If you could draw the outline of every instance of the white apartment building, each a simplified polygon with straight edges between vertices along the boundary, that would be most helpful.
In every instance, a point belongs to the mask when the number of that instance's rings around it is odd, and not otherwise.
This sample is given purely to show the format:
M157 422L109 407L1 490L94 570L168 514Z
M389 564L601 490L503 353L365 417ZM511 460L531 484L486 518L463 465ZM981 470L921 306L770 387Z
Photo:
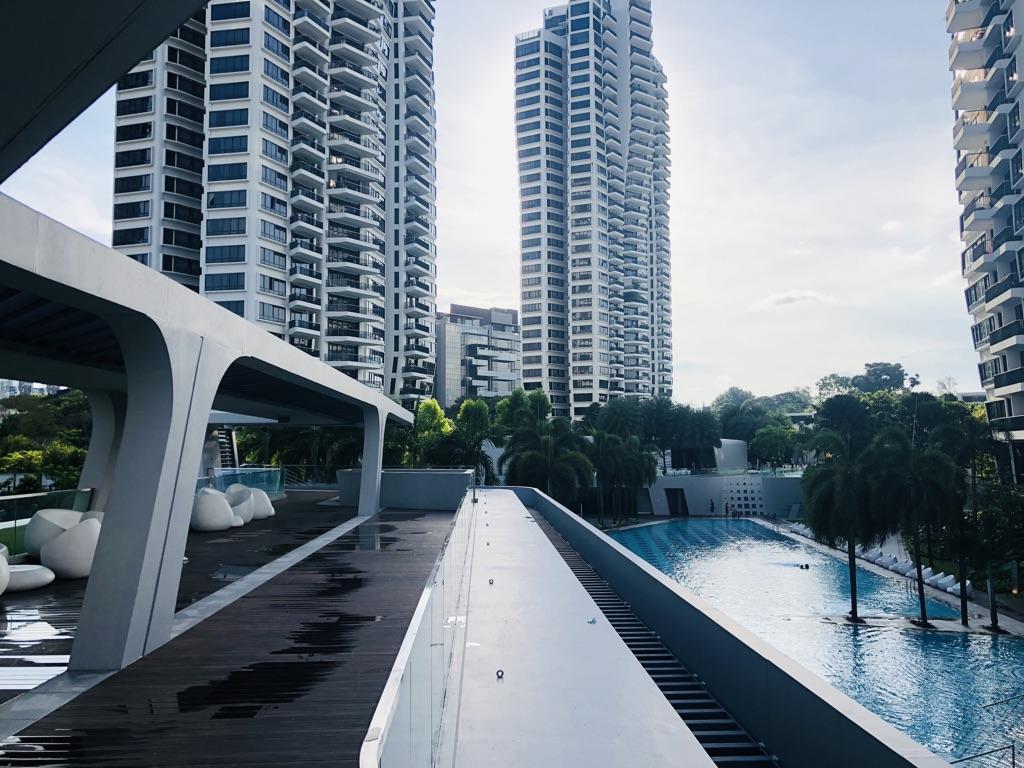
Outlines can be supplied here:
M951 0L947 7L947 29L952 36L949 65L953 72L952 101L955 117L953 136L957 156L956 187L963 207L959 225L964 246L960 266L968 287L965 292L967 307L972 316L972 341L980 356L979 375L985 391L988 419L1000 437L1024 441L1024 283L1021 279L1024 244L1024 198L1022 194L1022 151L1021 102L1024 83L1019 76L1020 35L1013 20L1024 12L1024 0Z
M437 371L435 379L435 398L443 408L449 408L461 398L503 398L522 384L520 370L520 330L517 311L512 309L484 308L452 304L449 313L437 313Z
M432 0L215 0L118 82L114 247L198 290L221 305L365 383L409 404L432 393L435 307L435 123L432 56L434 7Z
M548 392L555 415L580 417L590 404L621 396L644 398L672 395L672 350L669 215L669 163L666 76L652 51L651 0L585 0L545 10L543 28L518 35L515 50L516 127L521 206L521 295L524 387Z

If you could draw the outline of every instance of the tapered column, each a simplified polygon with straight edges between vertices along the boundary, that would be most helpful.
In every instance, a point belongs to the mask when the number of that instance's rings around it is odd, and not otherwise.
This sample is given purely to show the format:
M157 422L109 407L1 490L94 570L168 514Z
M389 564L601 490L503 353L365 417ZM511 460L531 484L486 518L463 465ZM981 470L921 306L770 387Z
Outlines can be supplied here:
M375 407L363 407L364 434L358 515L374 515L380 510L380 495L383 449L383 442L387 413Z
M89 447L78 485L79 489L92 489L91 509L104 510L107 504L123 432L126 407L126 398L124 393L93 390L86 392L91 411L91 430Z
M123 428L100 537L71 656L72 670L117 670L169 640L203 440L216 389L232 358L223 350L193 334L178 330L163 331L150 322L110 320L118 337L125 362L127 386Z

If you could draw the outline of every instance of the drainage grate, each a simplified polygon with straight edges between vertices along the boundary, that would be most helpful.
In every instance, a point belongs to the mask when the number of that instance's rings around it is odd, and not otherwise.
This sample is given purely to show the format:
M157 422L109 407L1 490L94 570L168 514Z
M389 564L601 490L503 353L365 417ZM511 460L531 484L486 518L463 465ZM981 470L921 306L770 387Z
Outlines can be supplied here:
M629 606L560 535L540 514L530 511L536 521L605 616L718 767L741 766L745 768L779 768L778 760L768 754L763 744L754 740L728 713L711 694L699 678L687 670L650 629L636 615Z

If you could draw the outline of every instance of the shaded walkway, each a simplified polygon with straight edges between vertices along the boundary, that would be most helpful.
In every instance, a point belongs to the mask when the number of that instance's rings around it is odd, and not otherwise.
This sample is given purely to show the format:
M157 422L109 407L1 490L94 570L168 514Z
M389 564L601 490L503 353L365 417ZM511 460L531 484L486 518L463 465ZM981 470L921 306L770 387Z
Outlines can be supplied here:
M389 511L364 524L136 663L96 686L4 744L0 765L178 766L273 765L355 765L361 743L409 621L452 520L452 513L405 513Z
M177 611L187 606L298 547L355 515L355 510L321 505L337 492L293 492L289 498L275 502L278 514L272 518L220 533L190 533L186 549L187 562L183 567L177 602ZM86 581L56 581L44 590L21 593L8 593L0 596L0 704L65 671L85 591Z

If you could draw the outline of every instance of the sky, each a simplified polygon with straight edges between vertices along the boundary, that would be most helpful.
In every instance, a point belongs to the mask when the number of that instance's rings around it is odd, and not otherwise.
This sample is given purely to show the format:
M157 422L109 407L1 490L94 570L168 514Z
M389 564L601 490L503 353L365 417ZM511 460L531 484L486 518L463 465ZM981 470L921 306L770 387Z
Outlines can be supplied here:
M959 392L980 390L959 268L958 208L953 182L951 87L943 5L929 0L902 0L887 5L883 24L873 4L811 0L736 0L731 3L653 0L654 50L667 70L672 148L671 235L672 239L675 399L701 406L732 385L766 395L814 383L829 372L856 373L869 361L900 362L932 390L939 379L954 378ZM437 0L435 53L438 123L438 308L452 303L518 307L518 197L513 125L513 47L515 34L539 26L547 3L536 0ZM2 191L103 242L109 243L112 198L113 94L106 94L1 187Z

